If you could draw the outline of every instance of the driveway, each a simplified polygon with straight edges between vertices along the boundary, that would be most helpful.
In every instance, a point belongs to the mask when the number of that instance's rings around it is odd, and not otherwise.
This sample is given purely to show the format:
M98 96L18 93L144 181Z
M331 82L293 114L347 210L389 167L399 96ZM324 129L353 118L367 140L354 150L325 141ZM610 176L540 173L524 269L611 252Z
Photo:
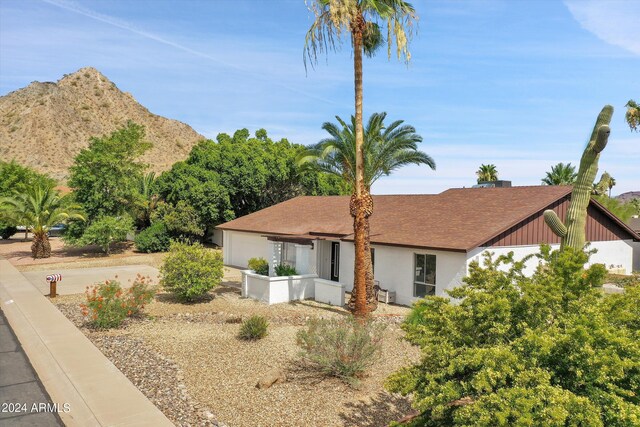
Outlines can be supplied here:
M57 283L57 293L61 295L77 294L85 292L86 287L98 283L102 283L107 280L117 279L121 284L125 288L131 285L138 274L150 277L153 284L158 284L159 280L159 272L156 268L146 265L124 265L126 266L103 267L68 269L63 269L23 272L23 275L44 295L49 295L49 285L45 279L47 275L56 273L62 275L62 281Z

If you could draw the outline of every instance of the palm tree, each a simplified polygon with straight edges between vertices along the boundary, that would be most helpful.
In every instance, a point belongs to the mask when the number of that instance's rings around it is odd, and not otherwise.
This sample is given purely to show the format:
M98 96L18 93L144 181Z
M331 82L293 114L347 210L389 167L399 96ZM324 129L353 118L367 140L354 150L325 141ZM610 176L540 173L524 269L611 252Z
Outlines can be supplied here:
M364 130L364 162L363 185L368 194L373 183L382 176L388 176L393 171L409 164L426 165L435 170L435 162L430 156L417 150L417 145L423 138L417 134L414 127L407 125L401 120L395 121L388 126L383 125L387 113L373 113ZM337 115L338 125L327 121L322 127L330 136L302 153L298 160L299 164L312 164L322 171L339 176L353 189L356 181L355 159L356 157L355 138L356 120L352 117L349 125ZM366 273L366 293L368 310L375 310L377 303L373 287L373 271L369 269ZM371 263L370 240L365 239L365 263ZM356 296L354 291L349 302L349 307L355 310ZM369 236L369 221L366 225L366 236Z
M498 174L496 166L492 164L487 164L489 165L482 164L476 172L477 178L478 176L477 182L480 183L484 181L496 181L498 178Z
M366 261L365 250L369 217L373 211L373 204L371 196L364 186L364 156L363 101L363 53L371 57L384 41L379 22L384 21L387 25L388 56L391 57L391 48L395 40L398 58L404 57L407 62L410 58L408 43L412 35L412 25L418 18L411 4L403 0L312 0L310 8L316 18L305 36L305 67L307 58L313 64L317 62L317 54L336 48L336 44L342 40L343 35L348 34L353 48L355 99L355 186L350 205L350 212L354 220L354 242L355 248L354 283L355 304L354 315L364 317L368 313L366 292L367 286L367 277L372 277L371 264Z
M155 172L150 172L145 175L141 176L137 184L137 196L133 206L133 212L136 219L137 225L140 228L145 228L149 226L151 222L151 216L153 212L157 207L158 203L158 196L155 191L154 184L156 179Z
M573 185L577 177L577 173L574 166L569 163L567 164L559 163L552 167L550 172L546 172L546 176L542 179L542 183L546 185Z
M53 186L37 184L23 192L16 194L12 197L5 197L0 202L0 215L14 223L24 225L27 231L32 232L34 236L31 248L33 258L48 258L51 254L51 248L48 238L48 233L51 227L71 219L85 220L77 211L80 207L76 205L63 206L62 199Z
M631 131L637 131L640 124L640 106L633 100L629 100L625 106L627 107L627 111L625 115L625 119Z
M430 156L418 150L416 145L423 140L412 125L403 125L404 121L400 120L395 121L388 126L383 125L388 113L373 113L364 129L364 172L363 176L365 189L369 192L373 183L383 176L388 176L395 170L410 164L420 165L424 164L435 170L435 162ZM355 119L353 115L349 124L336 115L338 124L326 122L321 126L330 136L302 153L298 160L299 164L315 164L321 171L342 177L349 186L353 189L355 185Z

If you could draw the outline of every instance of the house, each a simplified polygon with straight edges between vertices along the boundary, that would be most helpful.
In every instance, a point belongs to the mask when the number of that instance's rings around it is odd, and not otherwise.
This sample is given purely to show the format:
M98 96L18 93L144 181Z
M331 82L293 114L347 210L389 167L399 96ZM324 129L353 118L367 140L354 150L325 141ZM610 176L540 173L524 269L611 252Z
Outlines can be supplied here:
M445 290L458 286L467 272L470 263L481 258L483 252L490 251L498 255L513 251L517 260L537 251L542 242L558 248L560 240L544 222L543 211L552 208L564 219L571 196L571 186L522 186L524 187L451 189L435 195L374 195L374 213L371 218L371 241L375 280L379 281L381 287L395 292L397 303L408 304L425 295L443 295ZM263 257L269 261L271 273L277 264L284 263L294 266L299 273L314 274L327 281L342 282L349 291L353 284L354 253L352 220L349 214L349 196L304 196L292 199L218 226L223 232L223 255L226 264L245 268L250 257ZM590 263L603 263L609 268L630 273L632 268L632 243L640 241L640 236L593 199L588 206L587 239L598 252L591 259ZM531 273L537 260L531 259L526 270Z

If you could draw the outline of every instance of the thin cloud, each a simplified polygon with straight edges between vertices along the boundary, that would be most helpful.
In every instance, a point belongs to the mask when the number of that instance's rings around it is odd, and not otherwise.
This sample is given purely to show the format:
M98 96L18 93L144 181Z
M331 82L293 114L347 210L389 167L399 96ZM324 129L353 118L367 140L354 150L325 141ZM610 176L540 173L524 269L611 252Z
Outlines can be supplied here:
M582 27L607 43L621 47L635 54L640 56L640 39L637 35L637 27L640 22L640 2L625 0L611 0L607 1L597 0L565 0L565 4L575 19L579 22Z
M220 65L248 75L258 80L264 80L261 74L252 71L232 63L222 60L218 57L189 47L178 43L150 32L143 30L128 22L103 14L94 11L79 5L73 2L62 0L42 0L43 2L54 6L107 24L131 32L140 36L177 49L198 57L212 61ZM329 104L339 104L334 101L321 97L312 94L278 82L270 79L269 84L284 88L294 93Z

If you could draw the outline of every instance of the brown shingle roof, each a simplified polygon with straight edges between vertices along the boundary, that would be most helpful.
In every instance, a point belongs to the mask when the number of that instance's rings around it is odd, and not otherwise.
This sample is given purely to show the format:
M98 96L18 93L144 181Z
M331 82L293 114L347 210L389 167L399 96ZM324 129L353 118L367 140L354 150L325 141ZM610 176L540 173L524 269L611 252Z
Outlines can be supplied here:
M459 251L468 251L515 225L570 193L571 186L528 186L505 188L475 188L451 189L436 195L388 195L374 196L374 213L371 218L371 243ZM295 198L218 226L220 229L276 234L325 234L339 236L346 240L351 240L352 220L349 214L349 196L306 196Z

